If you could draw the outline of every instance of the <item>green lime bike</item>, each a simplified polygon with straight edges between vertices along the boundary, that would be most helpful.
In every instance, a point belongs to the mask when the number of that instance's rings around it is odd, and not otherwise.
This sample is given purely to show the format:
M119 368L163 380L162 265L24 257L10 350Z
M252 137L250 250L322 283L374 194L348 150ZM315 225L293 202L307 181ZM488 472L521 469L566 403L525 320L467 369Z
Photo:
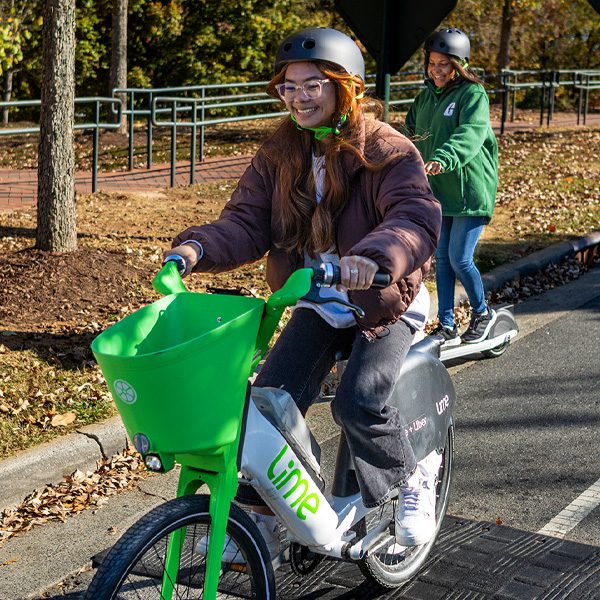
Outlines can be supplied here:
M391 402L400 409L418 461L434 451L442 455L437 479L436 536L425 545L399 548L394 536L395 498L374 510L363 505L348 449L342 433L332 485L328 489L320 469L320 448L290 396L282 389L250 387L249 380L266 350L284 310L301 299L322 303L319 288L337 283L340 276L331 265L295 271L283 287L265 301L258 298L225 294L188 293L179 275L182 257L172 256L157 275L153 286L166 296L111 326L91 344L129 435L150 470L164 472L181 465L177 497L155 508L130 528L104 557L85 596L88 600L202 598L250 598L268 600L276 598L274 569L288 560L297 574L309 574L324 557L355 562L365 576L390 589L407 581L421 569L430 554L447 508L452 471L454 442L452 410L456 396L449 375L439 359L439 340L429 337L411 347ZM240 481L253 486L281 521L287 542L281 555L272 560L256 523L233 500ZM389 282L386 275L378 274L374 286L385 287ZM204 484L210 493L198 493ZM360 315L360 307L349 305Z

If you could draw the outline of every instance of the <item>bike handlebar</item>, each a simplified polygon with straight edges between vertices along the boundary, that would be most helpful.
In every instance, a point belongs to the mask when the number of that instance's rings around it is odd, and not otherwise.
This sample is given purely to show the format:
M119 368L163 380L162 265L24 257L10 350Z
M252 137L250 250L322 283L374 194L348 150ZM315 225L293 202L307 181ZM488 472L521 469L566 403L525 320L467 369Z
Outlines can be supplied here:
M314 279L318 286L323 287L332 287L341 282L341 270L339 266L331 262L321 263L320 268L313 269ZM371 287L377 289L388 287L391 282L391 275L380 271L375 274ZM179 274L183 276L186 270L186 262L184 258L177 254L169 254L164 258L163 265L171 261L176 263Z
M181 276L185 273L187 265L185 259L181 256L177 254L170 254L165 257L162 264L164 265L169 262L173 262L176 264L178 271Z
M318 269L314 269L314 280L323 287L331 287L341 282L341 270L339 266L332 263L322 263ZM389 286L391 282L391 276L384 272L379 271L375 275L372 283L370 287L378 289L384 288Z

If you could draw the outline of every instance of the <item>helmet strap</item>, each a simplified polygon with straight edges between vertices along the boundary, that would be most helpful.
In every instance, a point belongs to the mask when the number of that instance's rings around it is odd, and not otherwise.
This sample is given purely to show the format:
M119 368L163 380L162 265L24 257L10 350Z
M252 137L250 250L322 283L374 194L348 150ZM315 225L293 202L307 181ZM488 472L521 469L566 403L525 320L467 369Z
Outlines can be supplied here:
M347 116L350 111L347 113L343 114L337 122L334 127L323 126L315 127L304 127L299 124L294 116L290 114L291 119L295 122L297 130L306 130L314 132L314 136L316 140L320 141L328 135L331 134L336 135L340 135L342 125L347 121Z
M342 115L340 117L334 127L321 126L314 128L300 126L295 118L290 112L290 117L295 124L298 130L306 130L313 131L315 139L319 141L326 137L327 135L332 134L336 136L341 134L341 128L346 121L349 114L353 111L351 106L348 111ZM364 90L353 99L358 100L364 97L365 93Z

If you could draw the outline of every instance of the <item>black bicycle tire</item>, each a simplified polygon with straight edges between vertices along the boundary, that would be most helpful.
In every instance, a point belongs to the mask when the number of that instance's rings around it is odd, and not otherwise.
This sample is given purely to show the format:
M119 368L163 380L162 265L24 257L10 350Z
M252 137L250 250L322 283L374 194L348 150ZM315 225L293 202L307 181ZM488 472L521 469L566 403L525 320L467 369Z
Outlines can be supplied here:
M85 595L85 600L118 600L120 589L132 571L148 550L152 548L165 536L181 527L189 527L195 524L210 525L209 497L204 495L190 495L177 498L160 505L153 509L128 529L107 554L98 569ZM227 528L227 533L243 551L254 585L254 593L252 597L258 600L275 600L275 578L266 545L256 525L242 509L232 503Z
M406 558L397 564L393 565L386 564L381 561L378 554L370 553L358 562L359 569L366 578L387 589L391 589L399 586L411 579L423 566L430 554L442 524L448 505L454 458L454 427L450 424L443 453L442 468L442 475L438 483L438 497L436 503L436 528L435 533L431 541L408 551ZM361 523L361 531L363 535L367 532L366 523L363 519Z

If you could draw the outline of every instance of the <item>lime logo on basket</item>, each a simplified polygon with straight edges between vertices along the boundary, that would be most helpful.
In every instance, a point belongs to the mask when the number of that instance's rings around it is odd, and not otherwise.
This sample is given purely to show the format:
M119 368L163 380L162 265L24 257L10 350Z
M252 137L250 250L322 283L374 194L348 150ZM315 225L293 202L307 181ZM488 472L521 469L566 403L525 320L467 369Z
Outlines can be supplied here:
M118 398L127 404L132 404L136 402L137 398L137 393L133 386L126 381L121 379L114 380L113 387Z

